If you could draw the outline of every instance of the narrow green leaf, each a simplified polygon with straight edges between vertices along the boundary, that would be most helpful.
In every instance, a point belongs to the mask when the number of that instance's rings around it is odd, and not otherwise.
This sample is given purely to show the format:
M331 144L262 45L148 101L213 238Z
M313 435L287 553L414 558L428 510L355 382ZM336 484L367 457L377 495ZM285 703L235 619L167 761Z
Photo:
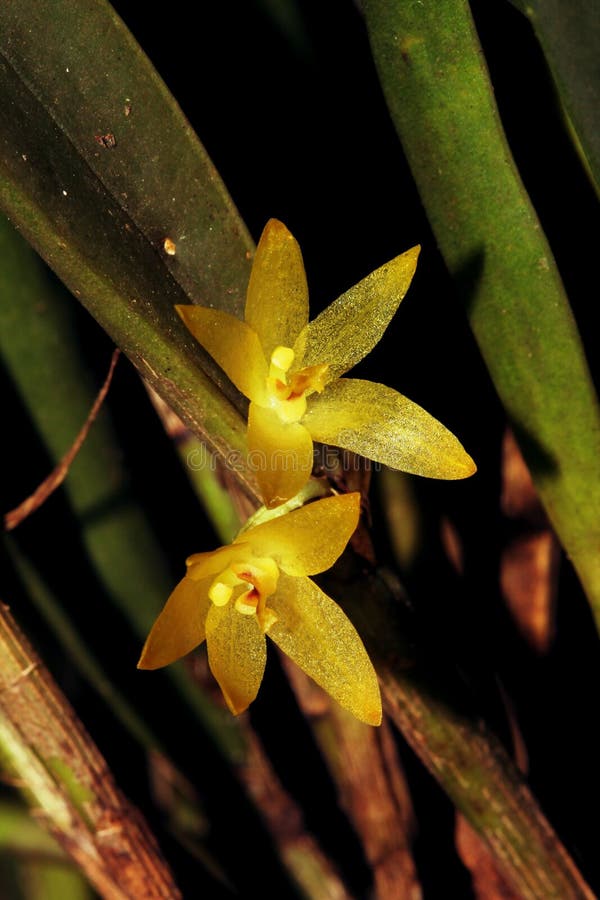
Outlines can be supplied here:
M474 332L498 392L510 418L546 510L581 579L600 628L600 414L582 345L552 254L515 167L498 116L489 79L466 0L445 0L434 5L417 2L389 3L384 0L367 0L365 7L373 52L389 107L439 246L465 303Z
M559 97L577 149L596 189L600 194L600 15L596 0L510 0L530 20L545 56L557 89Z

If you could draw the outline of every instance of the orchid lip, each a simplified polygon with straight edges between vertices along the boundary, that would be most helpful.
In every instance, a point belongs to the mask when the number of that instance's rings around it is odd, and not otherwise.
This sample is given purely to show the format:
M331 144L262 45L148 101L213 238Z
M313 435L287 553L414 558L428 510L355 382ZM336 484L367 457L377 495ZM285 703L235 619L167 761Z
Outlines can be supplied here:
M208 596L215 606L223 606L233 600L236 610L243 615L257 615L261 620L266 610L266 599L275 592L279 575L279 568L273 559L269 557L250 557L242 561L231 563L215 577L208 591Z
M282 422L289 424L300 422L307 410L307 395L315 391L320 393L324 388L323 381L329 365L322 365L299 369L290 376L289 371L295 359L295 352L291 347L279 346L272 352L268 376L266 380L266 387L269 407L274 409Z

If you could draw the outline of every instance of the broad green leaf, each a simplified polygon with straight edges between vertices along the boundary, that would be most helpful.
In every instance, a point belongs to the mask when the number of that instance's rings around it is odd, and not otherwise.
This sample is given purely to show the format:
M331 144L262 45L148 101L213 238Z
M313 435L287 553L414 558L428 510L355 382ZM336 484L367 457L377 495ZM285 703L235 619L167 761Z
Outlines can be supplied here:
M576 148L579 152L598 193L600 193L600 15L597 0L510 0L530 20L543 51L555 83L562 106L573 136Z
M500 122L488 76L466 0L448 0L435 4L366 0L365 9L372 47L387 102L440 248L466 307L474 334L512 424L546 510L581 579L600 628L600 412L581 342L553 256L515 167Z
M157 74L111 7L103 1L39 0L0 6L0 206L170 405L221 455L245 448L243 420L206 375L223 385L223 376L185 328L172 307L194 301L241 314L249 272L252 243L207 155ZM235 403L239 396L227 386Z

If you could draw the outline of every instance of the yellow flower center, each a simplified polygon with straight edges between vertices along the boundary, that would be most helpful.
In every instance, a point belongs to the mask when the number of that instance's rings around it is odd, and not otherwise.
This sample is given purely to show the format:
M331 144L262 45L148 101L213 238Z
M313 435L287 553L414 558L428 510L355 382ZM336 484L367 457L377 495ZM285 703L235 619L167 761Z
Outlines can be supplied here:
M278 566L272 558L268 557L263 558L250 556L247 560L232 563L215 578L208 591L209 598L217 606L225 606L233 597L236 611L244 615L257 615L263 631L267 632L277 618L274 612L266 606L266 599L275 592L279 575Z
M306 410L306 396L314 391L322 392L325 386L324 378L328 369L328 364L306 367L297 371L290 375L289 371L294 360L294 350L288 347L279 346L272 352L267 383L267 390L269 398L269 406L275 410L281 420L286 423L294 423L300 421Z

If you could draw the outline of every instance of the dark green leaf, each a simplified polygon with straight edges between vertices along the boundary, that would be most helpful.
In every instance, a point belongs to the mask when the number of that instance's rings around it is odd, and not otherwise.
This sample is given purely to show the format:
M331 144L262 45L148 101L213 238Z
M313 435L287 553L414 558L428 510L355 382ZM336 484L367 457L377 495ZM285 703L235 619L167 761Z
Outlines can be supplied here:
M552 253L516 169L501 126L489 79L466 0L447 0L434 6L417 2L388 3L383 0L367 0L366 11L372 46L388 105L442 253L468 311L471 325L497 390L509 416L545 508L582 581L600 626L600 411L581 342Z
M568 123L572 130L574 141L598 193L600 193L600 11L596 0L511 0L530 20L543 50L557 89Z
M0 206L173 408L222 455L245 448L243 420L204 373L223 385L224 377L188 333L173 311L173 304L195 301L236 312L241 309L252 250L251 241L208 157L169 93L119 18L105 2L42 0L38 2L0 5ZM175 255L165 252L165 239L173 241ZM224 385L235 404L239 399L229 385Z

